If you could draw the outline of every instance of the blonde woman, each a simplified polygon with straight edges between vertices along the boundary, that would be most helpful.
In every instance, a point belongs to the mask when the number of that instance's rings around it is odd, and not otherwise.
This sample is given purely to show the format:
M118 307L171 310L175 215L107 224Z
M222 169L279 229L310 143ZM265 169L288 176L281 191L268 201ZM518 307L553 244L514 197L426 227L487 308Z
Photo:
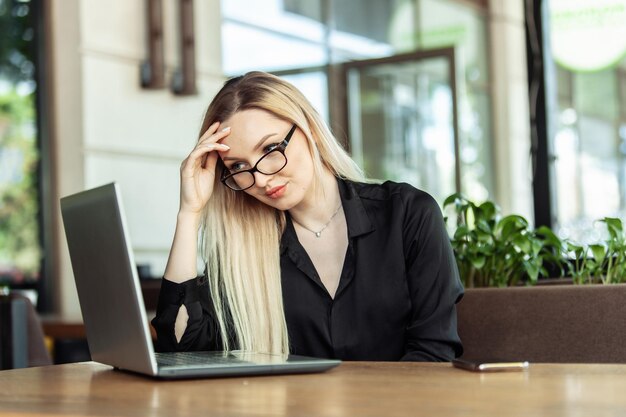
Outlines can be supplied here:
M439 207L429 195L406 184L368 182L305 97L295 87L280 78L261 72L253 72L227 81L208 108L196 147L182 163L180 205L174 239L161 288L157 316L153 321L160 351L242 350L294 354L348 360L380 360L449 361L463 352L457 332L455 303L462 297L463 290ZM197 276L198 231L201 235L201 251L206 267L204 276Z

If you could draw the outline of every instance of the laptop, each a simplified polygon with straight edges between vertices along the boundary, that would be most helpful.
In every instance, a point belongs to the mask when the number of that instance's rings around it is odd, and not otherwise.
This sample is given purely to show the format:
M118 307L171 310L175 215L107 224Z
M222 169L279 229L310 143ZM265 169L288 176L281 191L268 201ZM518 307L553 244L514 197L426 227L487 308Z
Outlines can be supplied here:
M93 360L124 370L159 378L181 378L321 372L336 366L342 361L291 355L277 355L240 351L155 353L125 218L119 185L113 183L61 198L61 211L89 347Z

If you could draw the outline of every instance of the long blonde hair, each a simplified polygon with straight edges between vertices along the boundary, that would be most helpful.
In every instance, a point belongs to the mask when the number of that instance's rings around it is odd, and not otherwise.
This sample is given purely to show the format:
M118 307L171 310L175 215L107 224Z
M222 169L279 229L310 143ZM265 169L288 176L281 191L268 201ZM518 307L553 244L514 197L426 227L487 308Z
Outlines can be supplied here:
M210 295L214 305L225 351L234 348L258 352L289 353L289 343L282 298L280 260L280 241L285 225L285 216L283 212L266 205L245 193L231 190L219 181L224 166L219 159L216 172L214 192L206 206L201 227L202 254L206 263ZM364 180L363 173L341 146L322 119L302 93L289 83L273 75L261 72L251 72L227 81L208 107L199 137L216 121L224 121L239 111L250 109L260 109L297 126L306 138L314 163L315 178L320 178L324 168L329 169L335 176L355 181Z

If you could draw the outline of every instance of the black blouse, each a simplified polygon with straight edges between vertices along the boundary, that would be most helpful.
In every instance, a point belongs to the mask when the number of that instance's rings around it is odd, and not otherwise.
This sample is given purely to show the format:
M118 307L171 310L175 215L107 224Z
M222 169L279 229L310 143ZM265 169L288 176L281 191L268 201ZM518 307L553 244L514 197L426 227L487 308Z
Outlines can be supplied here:
M456 304L464 295L455 260L439 207L431 196L407 184L388 182L381 184L368 184L339 180L339 188L347 223L349 243L335 299L331 298L321 281L308 255L299 242L289 215L281 243L281 268L283 299L291 353L309 356L347 360L400 361L448 361L462 353L462 346L457 331ZM206 350L221 350L222 343L205 279L199 277L178 285L163 278L156 316L152 322L157 332L157 351ZM179 344L174 335L174 323L180 304L185 304L189 316L186 330Z

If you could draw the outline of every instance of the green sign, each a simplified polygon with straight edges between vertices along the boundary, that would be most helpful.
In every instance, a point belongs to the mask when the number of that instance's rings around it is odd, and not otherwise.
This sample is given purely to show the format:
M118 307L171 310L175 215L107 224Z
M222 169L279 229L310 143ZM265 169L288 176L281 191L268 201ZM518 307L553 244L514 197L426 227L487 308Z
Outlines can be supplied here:
M626 0L549 0L550 10L550 33L552 53L554 60L564 67L573 71L592 72L612 67L622 60L626 54Z

